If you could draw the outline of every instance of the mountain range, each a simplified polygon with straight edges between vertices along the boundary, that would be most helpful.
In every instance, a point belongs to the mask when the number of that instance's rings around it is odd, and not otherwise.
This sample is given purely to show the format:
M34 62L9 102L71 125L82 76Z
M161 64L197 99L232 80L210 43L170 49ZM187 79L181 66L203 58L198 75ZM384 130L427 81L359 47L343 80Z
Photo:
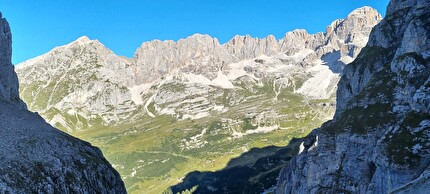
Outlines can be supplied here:
M229 160L253 148L262 148L266 146L286 146L292 138L303 136L333 117L336 105L336 91L343 69L356 58L367 42L371 29L383 19L376 10L370 7L363 7L353 11L344 19L337 20L330 24L324 33L309 34L304 30L293 30L277 41L272 35L262 39L245 36L236 36L223 45L217 39L206 35L196 34L176 42L155 40L143 43L132 59L118 56L98 41L84 36L71 43L56 48L45 54L17 65L16 69L20 82L20 94L30 110L38 112L53 126L92 143L101 148L108 159L121 174L130 193L161 193L167 188L182 181L187 173L197 170L218 170L224 167ZM267 152L260 152L230 167L252 165L259 159L274 153L281 148L277 148ZM277 164L276 172L283 166L284 162Z
M424 194L430 192L430 54L430 4L428 0L390 0L385 18L373 29L366 47L361 52L353 62L345 67L342 77L338 85L336 114L333 119L312 132L305 138L300 147L300 154L291 160L290 164L281 171L277 187L277 193L391 193L395 194L416 193Z
M132 59L117 56L98 41L82 37L67 45L58 47L43 55L17 65L17 72L21 82L21 94L32 110L39 112L53 125L67 131L80 130L89 127L94 120L106 125L132 119L135 114L160 115L170 115L180 118L201 118L208 115L209 111L224 112L230 107L203 96L212 90L233 90L238 88L255 94L255 88L271 87L277 99L281 90L292 86L293 93L301 95L308 99L328 99L334 96L340 73L345 65L353 60L365 45L371 29L381 20L381 16L373 8L365 7L353 11L345 20L337 20L327 27L326 33L309 34L302 29L286 33L285 37L278 41L272 36L261 39L244 36L237 36L221 46L217 39L206 35L197 34L177 42L157 40L143 43ZM197 108L183 105L183 99L202 96L201 100L192 103L202 105ZM78 118L76 123L69 117ZM174 91L166 92L166 87ZM142 107L145 111L135 111Z
M0 16L0 159L0 193L126 193L162 193L390 193L395 194L428 193L430 184L430 0L390 0L384 20L375 9L368 7L357 8L344 19L337 20L328 26L324 33L309 34L304 30L293 30L277 41L272 35L262 39L238 35L223 45L208 35L197 34L175 42L155 40L143 43L132 58L118 56L98 41L84 36L69 44L55 48L48 53L25 62L14 67L11 63L11 33L7 21Z

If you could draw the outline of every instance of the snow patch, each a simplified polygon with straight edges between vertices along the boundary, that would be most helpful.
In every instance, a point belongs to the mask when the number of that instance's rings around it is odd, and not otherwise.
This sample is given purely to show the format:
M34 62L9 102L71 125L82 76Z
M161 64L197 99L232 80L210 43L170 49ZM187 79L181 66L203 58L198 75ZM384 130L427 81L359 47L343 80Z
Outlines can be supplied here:
M318 136L316 136L316 138L315 143L309 148L309 152L310 151L317 147L318 145Z
M304 146L304 142L302 142L299 147L299 154L303 152L305 148Z

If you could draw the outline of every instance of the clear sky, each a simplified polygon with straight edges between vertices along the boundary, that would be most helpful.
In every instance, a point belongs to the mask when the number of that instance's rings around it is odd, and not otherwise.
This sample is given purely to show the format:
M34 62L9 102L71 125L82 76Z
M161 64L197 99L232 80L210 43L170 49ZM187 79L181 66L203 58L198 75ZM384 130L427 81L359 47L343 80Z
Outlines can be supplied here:
M389 0L175 0L36 0L0 0L0 10L10 23L13 35L13 64L18 63L45 53L55 47L69 43L81 36L85 35L93 39L97 39L117 54L132 57L135 51L143 42L155 39L168 40L177 40L191 35L195 33L208 34L219 39L222 44L237 34L242 35L249 34L254 37L264 37L272 33L278 39L282 38L285 33L294 29L305 29L311 33L325 31L326 26L336 19L345 17L354 9L365 5L372 6L384 16Z

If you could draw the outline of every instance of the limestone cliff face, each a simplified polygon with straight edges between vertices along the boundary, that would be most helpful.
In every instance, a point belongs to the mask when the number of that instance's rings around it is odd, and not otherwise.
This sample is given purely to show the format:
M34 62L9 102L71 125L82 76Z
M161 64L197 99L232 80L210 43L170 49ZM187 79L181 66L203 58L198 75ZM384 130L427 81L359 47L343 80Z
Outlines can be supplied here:
M120 176L111 166L98 148L92 146L88 143L70 136L50 126L36 113L32 113L27 110L24 103L20 100L18 92L18 80L11 62L11 33L7 21L0 15L0 130L0 193L126 193L125 188Z
M269 36L263 39L253 38L249 36L236 36L223 46L238 59L243 59L255 57L262 55L270 56L278 52L284 52L288 55L293 55L305 49L316 50L316 55L309 56L308 60L319 58L324 55L332 55L336 53L340 56L344 64L351 62L365 45L371 29L382 19L381 15L374 9L366 6L355 10L348 15L345 19L340 19L335 21L328 26L325 33L310 34L303 30L296 30L286 33L284 37L278 41L273 36Z
M289 166L282 170L279 177L277 193L427 193L430 183L430 48L430 4L428 0L392 0L389 4L386 17L373 30L367 45L358 56L356 60L345 67L343 75L338 85L337 98L337 112L333 120L324 124L321 128L315 130L303 141L301 153L293 159Z
M141 47L136 50L134 62L138 79L138 83L148 83L166 75L171 72L176 70L188 72L196 74L202 74L212 79L215 78L216 73L225 65L236 61L220 44L216 38L213 38L207 35L196 34L185 39L182 39L177 42L171 41L161 41L157 40L143 43Z
M371 29L381 20L381 15L374 9L370 7L363 7L355 10L351 13L345 19L337 20L327 27L327 33L308 34L305 30L296 30L289 32L281 39L277 41L274 36L270 35L264 38L254 38L248 35L242 36L236 36L226 43L221 46L218 40L207 35L203 35L197 34L177 42L169 41L161 41L157 40L143 43L141 47L135 53L134 65L138 74L139 83L148 83L173 71L178 69L196 74L203 74L207 76L211 79L215 78L218 71L223 69L225 65L243 60L255 58L263 55L270 56L283 52L290 56L301 53L308 49L317 52L306 57L304 63L309 64L325 55L326 61L340 58L337 70L338 72L347 63L351 62L365 45Z
M270 35L265 38L261 39L257 38L253 38L249 35L244 36L236 36L232 38L229 42L227 42L224 46L228 51L230 53L234 56L239 59L245 59L254 58L259 56L264 55L270 56L279 52L279 46L277 41L273 35Z

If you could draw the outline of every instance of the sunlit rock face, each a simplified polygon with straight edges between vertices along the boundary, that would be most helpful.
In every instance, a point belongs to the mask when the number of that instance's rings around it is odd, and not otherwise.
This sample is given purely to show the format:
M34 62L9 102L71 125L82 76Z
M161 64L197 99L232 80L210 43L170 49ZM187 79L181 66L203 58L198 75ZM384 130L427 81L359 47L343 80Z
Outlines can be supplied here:
M361 52L353 62L345 67L343 74L338 85L336 114L333 120L324 124L321 128L314 130L303 142L303 151L293 159L290 165L282 170L280 174L276 193L427 193L430 186L430 60L430 8L428 0L394 0L389 3L386 17L373 29L366 47Z
M120 176L111 166L98 148L92 146L88 143L68 135L50 126L36 113L29 112L19 97L18 88L18 80L11 62L11 45L12 41L10 29L6 20L2 18L0 13L0 130L0 193L125 193L125 188Z

